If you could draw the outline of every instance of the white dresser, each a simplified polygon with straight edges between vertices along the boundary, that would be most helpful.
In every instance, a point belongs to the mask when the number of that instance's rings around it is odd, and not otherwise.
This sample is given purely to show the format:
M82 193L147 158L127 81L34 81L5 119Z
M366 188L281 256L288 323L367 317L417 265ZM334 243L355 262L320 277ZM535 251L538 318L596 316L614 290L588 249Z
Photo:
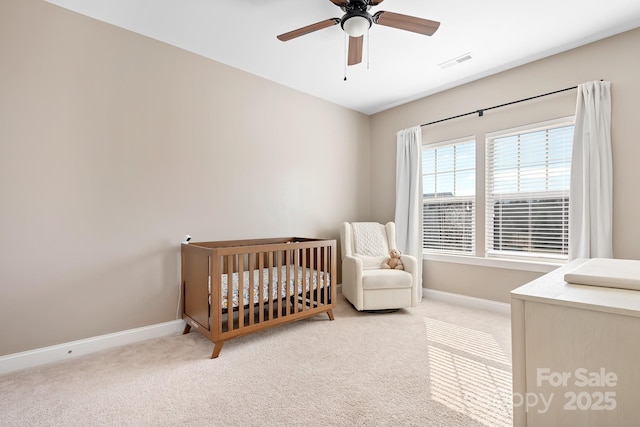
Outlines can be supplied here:
M570 284L564 281L564 274L587 260L577 260L512 291L511 307L514 398L514 425L531 427L546 426L640 426L640 291Z

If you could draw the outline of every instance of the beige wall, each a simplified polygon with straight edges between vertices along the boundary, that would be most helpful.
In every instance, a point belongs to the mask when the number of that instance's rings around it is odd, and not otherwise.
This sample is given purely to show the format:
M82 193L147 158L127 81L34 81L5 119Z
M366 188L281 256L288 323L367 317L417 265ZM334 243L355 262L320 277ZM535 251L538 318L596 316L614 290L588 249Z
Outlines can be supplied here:
M286 236L337 237L340 222L367 219L369 206L368 117L176 48L79 15L38 0L3 0L0 4L0 318L0 355L8 354L175 319L179 284L179 245L184 235L190 233L196 241Z
M612 144L614 175L613 216L614 238L614 257L640 259L640 229L637 219L640 215L640 204L637 187L640 180L638 130L640 87L640 55L634 54L640 45L640 28L622 34L424 98L372 116L371 121L371 186L373 195L371 201L371 219L381 221L394 219L396 132L401 129L571 86L587 81L603 79L612 82ZM483 118L474 115L423 128L423 142L432 142L476 134L479 141L484 141L484 133L575 114L576 90L486 112ZM424 271L425 287L506 302L510 299L509 291L539 275L535 273L460 264L426 261Z
M390 221L394 216L395 133L403 128L599 78L613 82L614 250L618 258L640 258L640 229L635 221L640 209L635 189L640 173L636 126L639 94L640 56L633 54L640 43L640 29L471 83L368 117L153 40L87 18L38 0L3 0L0 7L0 355L8 354L175 319L179 278L179 242L187 232L197 241L299 235L337 238L339 222L354 220ZM486 132L574 113L575 91L507 108L426 128L423 139L430 141ZM425 263L425 287L507 302L510 290L536 277L537 273L444 263Z

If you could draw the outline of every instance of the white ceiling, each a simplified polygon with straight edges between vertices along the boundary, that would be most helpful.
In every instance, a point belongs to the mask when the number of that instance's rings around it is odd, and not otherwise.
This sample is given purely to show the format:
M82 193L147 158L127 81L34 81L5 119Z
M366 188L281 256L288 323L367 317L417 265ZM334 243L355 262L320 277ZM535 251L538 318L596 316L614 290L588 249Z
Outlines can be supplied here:
M369 33L369 48L365 43L363 63L346 68L345 35L337 25L285 42L276 39L276 35L327 19L342 16L344 12L327 0L45 0L49 2L170 44L354 110L370 114L498 72L640 26L640 0L487 0L387 0L370 10L371 14L381 10L415 16L442 22L438 31L432 37L374 24ZM471 53L471 60L443 69L438 65L467 53Z

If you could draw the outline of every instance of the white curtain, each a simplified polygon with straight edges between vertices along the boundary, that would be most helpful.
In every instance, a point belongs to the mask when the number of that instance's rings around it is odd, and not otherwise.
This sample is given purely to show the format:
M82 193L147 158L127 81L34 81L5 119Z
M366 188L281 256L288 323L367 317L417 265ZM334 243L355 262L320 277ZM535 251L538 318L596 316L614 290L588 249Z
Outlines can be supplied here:
M396 205L395 209L396 241L398 248L402 253L416 257L418 266L418 275L420 282L417 288L416 301L422 301L422 185L421 157L422 143L421 127L416 126L397 132L397 141L396 182Z
M611 145L611 106L610 81L594 81L580 84L578 88L572 160L569 225L569 259L584 258L609 258L613 257L612 248L612 168Z

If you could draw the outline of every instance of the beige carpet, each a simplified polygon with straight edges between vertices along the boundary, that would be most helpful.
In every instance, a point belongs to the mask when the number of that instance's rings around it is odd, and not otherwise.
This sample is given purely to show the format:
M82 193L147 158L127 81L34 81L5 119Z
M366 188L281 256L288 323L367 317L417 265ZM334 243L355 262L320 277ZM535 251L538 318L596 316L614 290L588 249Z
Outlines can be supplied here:
M197 333L159 338L62 362L0 376L0 424L4 426L347 426L511 426L510 326L508 316L426 300L417 307L388 314L357 313L340 295L333 323L324 314L226 342L218 359L211 360L212 343Z

